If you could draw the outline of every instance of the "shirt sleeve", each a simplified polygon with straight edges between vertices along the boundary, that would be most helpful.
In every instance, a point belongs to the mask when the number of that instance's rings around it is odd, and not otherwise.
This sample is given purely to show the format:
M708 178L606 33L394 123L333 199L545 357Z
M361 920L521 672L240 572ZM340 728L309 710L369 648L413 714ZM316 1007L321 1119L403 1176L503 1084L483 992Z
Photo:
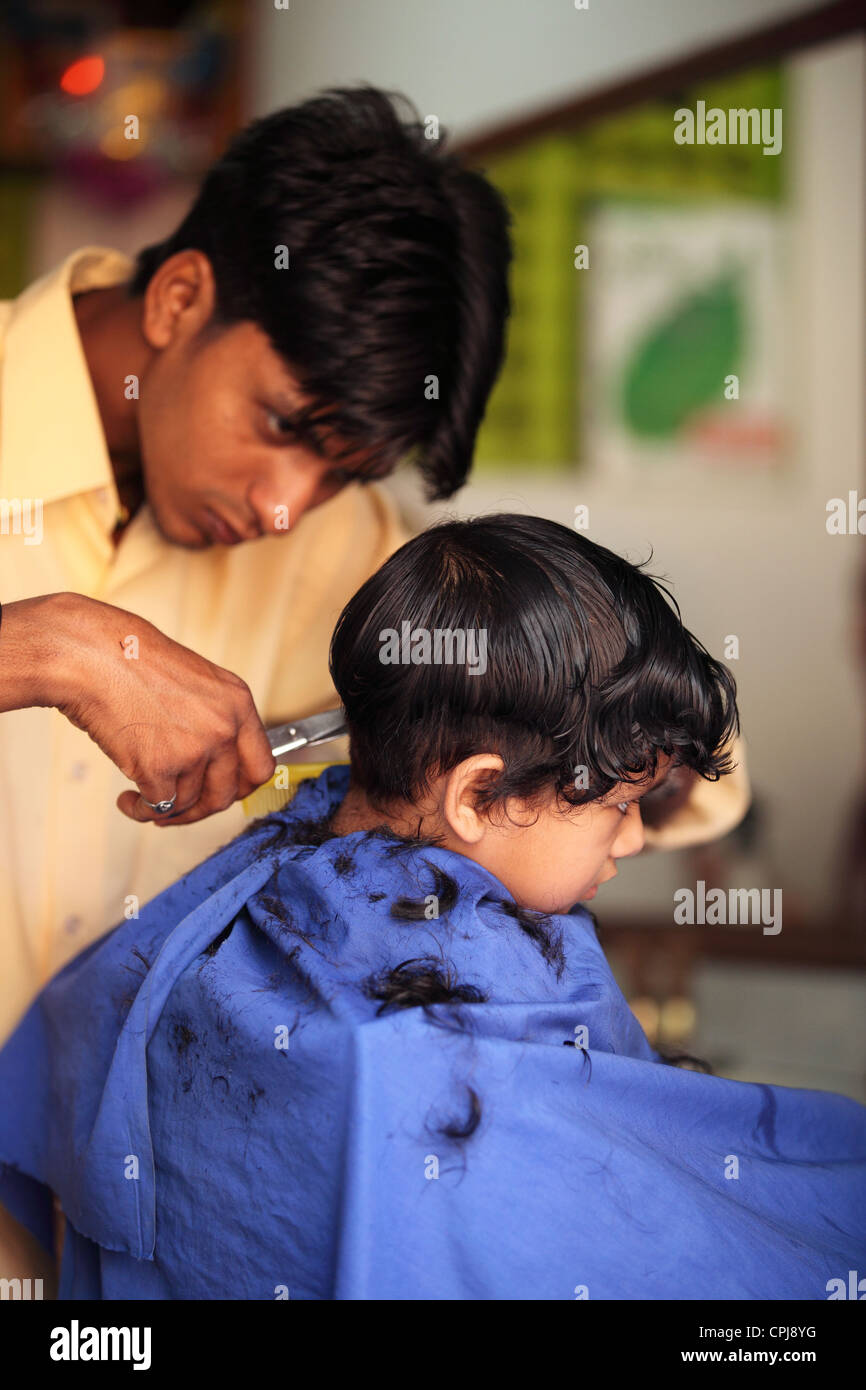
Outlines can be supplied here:
M653 829L646 827L646 843L648 847L667 850L684 848L720 839L741 823L751 803L752 795L746 760L746 752L743 738L737 738L732 749L736 764L733 771L716 782L698 779L688 799L663 826Z

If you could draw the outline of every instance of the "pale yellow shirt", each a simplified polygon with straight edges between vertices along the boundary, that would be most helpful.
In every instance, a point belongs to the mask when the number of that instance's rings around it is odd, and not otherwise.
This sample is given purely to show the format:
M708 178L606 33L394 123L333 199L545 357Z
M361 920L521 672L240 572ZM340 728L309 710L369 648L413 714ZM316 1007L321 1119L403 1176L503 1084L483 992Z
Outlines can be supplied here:
M131 262L113 251L88 247L0 309L0 603L65 590L107 601L147 619L172 638L245 679L266 726L329 708L338 702L328 674L328 643L339 612L360 584L407 538L390 497L380 485L350 486L326 504L305 514L287 535L190 552L162 539L145 504L114 548L111 537L120 508L106 443L71 303L72 293L121 283L129 277ZM160 829L128 820L114 806L118 794L131 785L90 739L55 710L31 709L0 714L0 1042L44 983L73 956L131 912L131 898L142 904L240 832L246 822L239 805L194 825ZM703 783L666 830L646 836L655 845L678 845L712 838L739 822L748 804L748 783L743 771L714 785ZM327 757L345 758L345 744L328 746ZM42 504L41 539L34 524L38 501Z
M111 538L120 507L109 456L71 302L71 294L127 280L131 262L114 252L90 248L78 252L12 302L0 304L0 603L68 589L119 606L145 618L172 638L245 679L266 726L338 705L328 671L328 645L339 612L352 593L408 537L382 485L350 486L301 518L289 533L239 545L192 552L164 541L144 505L115 548ZM159 829L129 820L114 805L119 793L132 785L88 737L53 709L28 709L0 714L0 1040L6 1036L44 982L80 950L123 918L133 894L141 905L240 831L246 824L240 804L192 826ZM346 757L345 743L328 746L327 757ZM34 523L38 500L42 503L41 541Z

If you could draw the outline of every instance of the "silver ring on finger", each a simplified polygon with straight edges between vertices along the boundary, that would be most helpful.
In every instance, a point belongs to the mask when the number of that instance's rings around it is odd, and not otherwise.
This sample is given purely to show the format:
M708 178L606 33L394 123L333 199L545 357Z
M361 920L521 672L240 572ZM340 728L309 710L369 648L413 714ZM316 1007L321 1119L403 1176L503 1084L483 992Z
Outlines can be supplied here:
M177 797L176 793L170 800L163 800L157 803L152 803L142 796L144 803L159 814L168 814L173 810Z

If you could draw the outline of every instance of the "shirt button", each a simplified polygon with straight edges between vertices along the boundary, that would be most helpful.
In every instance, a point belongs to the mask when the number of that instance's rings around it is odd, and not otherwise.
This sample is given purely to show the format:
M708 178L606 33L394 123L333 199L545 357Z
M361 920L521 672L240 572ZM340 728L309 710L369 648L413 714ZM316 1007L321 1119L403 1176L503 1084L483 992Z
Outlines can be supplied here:
M82 761L78 761L72 764L70 774L71 778L78 781L83 780L87 774L87 764Z
M66 917L63 923L63 931L71 935L78 931L82 924L82 919L78 914L73 914Z

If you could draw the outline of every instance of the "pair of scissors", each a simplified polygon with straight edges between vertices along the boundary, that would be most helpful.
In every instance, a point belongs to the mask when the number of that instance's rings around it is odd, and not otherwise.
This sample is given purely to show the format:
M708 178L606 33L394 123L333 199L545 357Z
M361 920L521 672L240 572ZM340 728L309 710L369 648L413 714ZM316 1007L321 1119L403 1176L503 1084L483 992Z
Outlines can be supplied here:
M324 745L345 735L347 731L343 709L339 708L266 729L272 753L279 759L284 755ZM242 807L246 817L255 818L281 809L291 799L302 781L316 777L331 764L302 761L280 763L270 780L242 800Z
M316 715L267 729L271 750L275 757L303 748L312 747L334 740L346 734L345 714L340 707Z

